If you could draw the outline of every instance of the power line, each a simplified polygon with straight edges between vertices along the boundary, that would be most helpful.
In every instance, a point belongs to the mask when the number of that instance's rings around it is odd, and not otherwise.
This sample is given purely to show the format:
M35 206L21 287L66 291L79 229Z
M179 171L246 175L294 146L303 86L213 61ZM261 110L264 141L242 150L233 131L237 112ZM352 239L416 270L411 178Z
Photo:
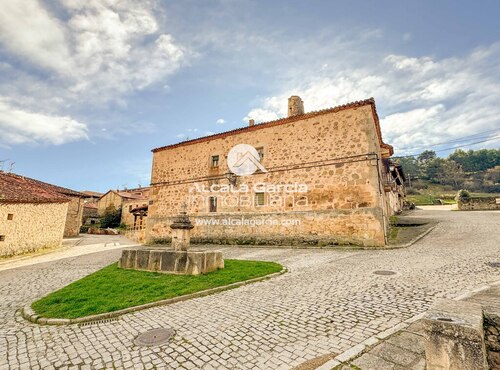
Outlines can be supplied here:
M500 129L492 129L494 130L490 130L481 132L471 135L470 135L460 138L443 142L432 144L425 147L402 148L398 150L407 151L420 149L432 147L441 145L445 144L449 144L454 142L458 142L465 141L472 139L478 139L483 138L482 136L478 137L480 135L482 135L488 133L496 132L500 132ZM485 138L489 137L491 135L486 135Z
M470 143L458 146L451 147L438 150L433 151L435 152L439 152L456 149L467 147L472 145L490 141L500 139L500 134L499 136L495 136L491 138ZM414 154L402 156L397 156L391 158L397 159L395 158L408 158L417 156L423 153L416 153Z

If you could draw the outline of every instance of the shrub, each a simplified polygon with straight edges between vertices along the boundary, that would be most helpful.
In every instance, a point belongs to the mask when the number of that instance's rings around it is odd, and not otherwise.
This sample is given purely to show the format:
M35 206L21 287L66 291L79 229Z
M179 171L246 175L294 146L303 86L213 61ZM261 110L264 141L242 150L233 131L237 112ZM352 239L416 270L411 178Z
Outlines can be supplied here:
M458 191L456 198L457 201L463 199L467 199L471 197L471 195L469 191L464 189L462 189Z
M121 220L121 208L117 209L108 209L102 218L101 217L100 224L101 228L114 228L120 226Z

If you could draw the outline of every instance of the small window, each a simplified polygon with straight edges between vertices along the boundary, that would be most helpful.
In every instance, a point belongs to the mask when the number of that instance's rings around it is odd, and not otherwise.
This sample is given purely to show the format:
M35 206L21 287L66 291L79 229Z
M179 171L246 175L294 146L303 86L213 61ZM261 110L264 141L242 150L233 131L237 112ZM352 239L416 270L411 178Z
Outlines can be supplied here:
M220 166L219 165L219 155L216 155L212 156L211 162L211 166L212 168Z
M259 156L259 160L262 161L263 161L264 157L264 149L263 147L259 147L255 149L257 150Z
M129 205L129 211L130 213L132 209L132 205Z
M10 214L10 212L7 216L7 220L13 220L13 214Z
M209 212L217 212L217 197L209 197Z
M261 192L259 193L255 193L255 206L263 206L265 203L265 193Z
M0 241L5 241L5 235L0 235Z

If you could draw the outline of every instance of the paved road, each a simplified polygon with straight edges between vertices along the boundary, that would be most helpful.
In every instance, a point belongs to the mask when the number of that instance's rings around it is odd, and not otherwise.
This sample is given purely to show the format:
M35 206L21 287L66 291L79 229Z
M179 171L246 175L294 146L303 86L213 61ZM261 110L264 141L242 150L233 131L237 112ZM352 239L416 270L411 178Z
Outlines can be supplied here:
M442 222L426 237L408 249L380 251L353 251L223 248L226 257L277 261L287 266L290 272L277 278L214 295L125 315L119 321L80 327L76 326L56 327L34 325L24 321L16 311L21 306L117 260L121 251L115 250L69 258L0 272L0 369L104 368L269 369L290 369L310 359L327 354L343 352L374 334L390 328L415 315L425 311L439 297L453 298L488 283L500 280L500 269L487 266L485 262L500 261L500 212L416 211L419 217L439 218ZM169 327L176 329L176 336L168 346L150 348L133 346L133 338L147 329ZM373 275L373 270L395 270L398 275L388 276Z
M121 248L128 246L137 245L137 243L121 235L99 235L83 234L78 238L64 239L62 248L34 253L32 255L16 257L0 260L0 271L32 265L47 262L51 262L66 258L73 257L114 249Z

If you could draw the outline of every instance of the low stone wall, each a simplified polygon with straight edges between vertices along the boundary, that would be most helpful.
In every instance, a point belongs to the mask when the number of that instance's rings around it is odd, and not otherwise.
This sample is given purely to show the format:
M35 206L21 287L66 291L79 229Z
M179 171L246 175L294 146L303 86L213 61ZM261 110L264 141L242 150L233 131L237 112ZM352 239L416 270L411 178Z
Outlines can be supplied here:
M146 230L144 229L134 229L132 228L125 231L124 234L127 238L137 242L140 243L144 243L145 239L145 234Z
M458 209L461 210L500 210L500 198L494 197L470 197L472 198L460 199L458 201Z

